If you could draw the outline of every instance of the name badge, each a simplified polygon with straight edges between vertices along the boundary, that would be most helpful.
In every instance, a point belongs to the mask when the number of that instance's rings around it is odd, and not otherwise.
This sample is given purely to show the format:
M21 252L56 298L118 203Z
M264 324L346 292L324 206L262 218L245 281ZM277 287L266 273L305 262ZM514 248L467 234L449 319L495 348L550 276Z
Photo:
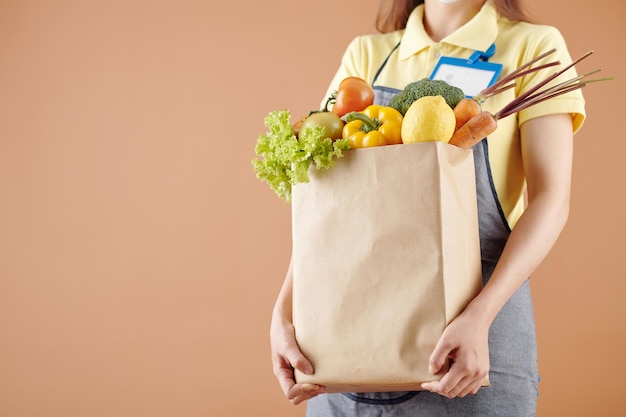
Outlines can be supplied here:
M476 51L471 55L469 59L465 59L443 56L439 60L434 69L430 77L433 80L443 80L454 86L459 88L464 92L467 97L473 97L494 83L497 79L502 69L503 65L485 61L495 53L495 45L492 45L486 52Z

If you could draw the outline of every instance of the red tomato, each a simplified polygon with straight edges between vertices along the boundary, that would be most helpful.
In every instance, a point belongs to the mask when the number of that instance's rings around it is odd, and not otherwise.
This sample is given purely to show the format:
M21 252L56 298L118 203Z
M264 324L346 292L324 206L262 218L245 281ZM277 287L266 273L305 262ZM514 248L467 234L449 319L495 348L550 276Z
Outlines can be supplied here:
M336 100L331 111L340 117L352 111L361 111L363 110L374 102L374 92L371 86L364 80L358 77L346 77L339 85L336 96Z

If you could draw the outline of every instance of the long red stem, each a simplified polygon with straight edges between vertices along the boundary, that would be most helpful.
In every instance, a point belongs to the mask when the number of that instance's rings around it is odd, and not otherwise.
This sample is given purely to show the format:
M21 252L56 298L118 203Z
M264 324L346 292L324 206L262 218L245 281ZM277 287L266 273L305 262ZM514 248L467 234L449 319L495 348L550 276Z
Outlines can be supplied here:
M477 101L482 102L487 98L497 94L496 91L501 92L501 86L520 77L547 67L560 64L560 62L556 61L525 71L524 70L545 57L555 52L557 48L553 48L520 66L510 73L492 85L486 88L474 97Z
M520 103L524 102L526 99L542 87L559 76L563 73L568 70L576 64L584 59L593 53L593 51L590 51L585 54L572 62L559 71L551 75L528 90L510 102L510 103L500 110L503 114L509 113L511 109L518 107Z

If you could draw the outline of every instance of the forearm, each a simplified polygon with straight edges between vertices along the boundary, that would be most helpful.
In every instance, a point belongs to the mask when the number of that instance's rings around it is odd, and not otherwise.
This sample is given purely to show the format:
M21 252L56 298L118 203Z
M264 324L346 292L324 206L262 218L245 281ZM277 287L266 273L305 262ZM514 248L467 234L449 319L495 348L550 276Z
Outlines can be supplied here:
M513 229L501 256L491 277L486 286L468 307L468 310L480 315L486 324L490 324L502 307L523 283L531 275L549 254L565 225L569 214L569 197L551 194L546 192L535 197Z
M470 310L478 312L483 316L487 323L491 323L501 308L527 278L533 273L546 257L552 248L566 223L569 213L573 145L571 116L564 114L557 114L535 119L523 124L521 129L523 162L528 186L528 206L513 229L498 263L487 285L470 305Z
M292 314L292 299L293 277L292 261L290 260L284 281L280 290L273 309L273 317L291 322Z

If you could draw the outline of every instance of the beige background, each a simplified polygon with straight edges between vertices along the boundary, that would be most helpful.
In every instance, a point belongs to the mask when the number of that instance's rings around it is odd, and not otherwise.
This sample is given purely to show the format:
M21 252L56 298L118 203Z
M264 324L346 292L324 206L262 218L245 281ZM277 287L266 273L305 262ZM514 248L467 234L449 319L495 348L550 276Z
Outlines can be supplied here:
M285 106L298 115L317 106L350 38L372 30L378 0L225 2L192 0L0 0L0 417L87 416L304 416L304 407L287 404L272 376L267 335L271 308L285 271L290 245L290 208L254 177L250 164L264 115ZM616 0L529 1L529 9L537 20L560 26L575 56L594 48L596 52L580 69L600 66L617 80L586 89L589 118L576 140L574 184L570 222L551 256L534 276L541 373L539 416L612 416L622 409L623 355L626 345L624 248L624 135L622 131L624 4Z

